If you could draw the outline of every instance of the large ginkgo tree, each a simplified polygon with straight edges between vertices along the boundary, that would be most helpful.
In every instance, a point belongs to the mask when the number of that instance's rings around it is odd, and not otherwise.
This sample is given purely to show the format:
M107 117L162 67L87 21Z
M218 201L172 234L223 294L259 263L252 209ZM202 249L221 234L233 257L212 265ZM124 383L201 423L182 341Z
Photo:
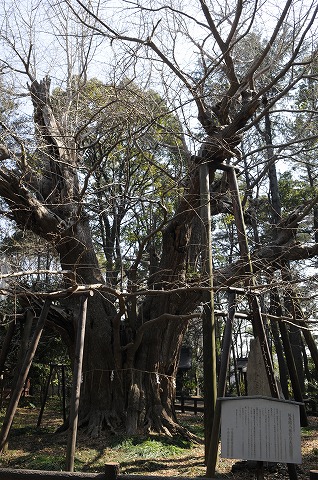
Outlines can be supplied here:
M73 356L79 302L78 291L92 290L95 296L89 298L83 369L80 421L94 435L103 428L135 434L151 430L169 434L183 431L176 418L173 406L180 347L190 319L199 319L205 290L210 286L201 258L199 162L208 162L211 170L212 214L232 215L225 175L213 172L221 162L239 164L243 204L249 211L265 188L269 166L288 157L293 147L307 140L287 135L283 128L275 142L261 134L267 114L276 121L287 111L287 121L293 113L291 94L309 73L316 55L315 24L317 5L300 8L299 1L289 0L283 4L231 1L221 5L203 1L181 2L118 2L109 9L97 2L63 1L45 6L45 21L53 17L52 31L40 32L38 39L48 43L46 54L52 57L50 64L36 42L36 31L41 3L19 18L22 7L8 1L2 14L6 20L2 35L4 84L18 93L19 86L24 85L34 111L31 128L9 118L1 122L1 144L0 193L3 203L3 214L21 230L33 232L55 249L61 269L60 286L69 293L56 301L66 313L56 326ZM295 212L280 212L275 226L277 234L264 236L264 241L255 241L256 227L251 233L254 250L252 258L255 273L275 272L288 262L313 258L318 252L316 239L296 237L301 221L310 214L318 198L314 195ZM232 242L230 255L217 256L214 275L214 289L240 284L247 270ZM95 67L91 78L89 66L94 59ZM61 70L66 81L58 81ZM107 81L102 66L108 67ZM223 253L228 240L224 235Z

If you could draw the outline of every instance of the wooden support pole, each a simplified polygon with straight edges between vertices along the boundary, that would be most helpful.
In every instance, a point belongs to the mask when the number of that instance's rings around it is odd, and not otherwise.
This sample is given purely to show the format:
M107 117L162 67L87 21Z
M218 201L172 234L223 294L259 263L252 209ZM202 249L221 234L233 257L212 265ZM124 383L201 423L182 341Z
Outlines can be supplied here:
M256 286L252 263L250 256L243 213L235 170L233 169L228 171L228 181L232 199L234 216L237 229L238 239L240 250L240 254L246 265L245 269L247 274L246 285ZM253 319L252 321L254 336L259 338L260 345L262 350L263 357L271 393L274 398L278 398L278 388L274 373L274 370L263 322L259 301L256 295L254 294L249 295L249 302L251 310L253 313Z
M231 346L232 354L234 371L235 383L236 388L237 396L241 396L240 381L240 377L238 373L237 362L235 349L234 344L232 339Z
M300 408L300 422L302 427L308 426L308 420L306 411L305 406L303 402L303 396L302 394L299 380L294 357L286 324L283 322L279 322L279 327L280 331L286 359L287 366L289 373L293 394L295 401L301 403Z
M206 300L206 305L203 317L203 357L204 379L204 420L205 442L205 461L208 462L209 450L215 408L217 395L216 352L216 344L214 306L213 277L212 250L211 225L210 190L209 168L207 163L200 164L200 205L201 203L200 213L202 221L202 245L204 249L202 253L204 268L208 278L210 291Z
M110 462L112 463L105 464L104 468L105 480L116 480L119 475L120 467L119 468L119 463L115 462Z
M61 366L61 371L62 389L62 404L63 414L63 418L64 424L66 421L66 391L65 372L65 366L63 363Z
M228 172L228 180L232 198L235 221L237 229L241 257L246 263L246 273L248 274L246 284L254 286L256 285L252 263L250 256L246 232L243 212L239 194L239 190L235 170L231 168ZM249 295L249 301L253 315L253 326L254 336L259 338L261 348L272 397L279 398L277 382L275 378L273 365L269 347L264 327L260 305L257 296L255 295ZM297 480L297 472L294 464L287 464L289 476L290 480Z
M229 310L224 333L223 340L221 361L217 394L219 398L225 396L226 390L226 382L229 363L232 340L232 330L235 313L236 296L234 291L229 292ZM219 440L221 415L221 402L218 398L216 404L213 421L213 425L210 443L208 460L207 465L207 476L212 478L214 477L217 460Z
M16 323L16 319L9 323L2 345L1 351L0 354L0 407L1 409L4 398L5 378L5 364L8 354L10 350L10 345L14 334Z
M50 368L50 370L46 385L41 407L37 422L37 428L39 428L41 424L42 417L43 415L46 402L50 384L53 375L54 369L54 367L51 363Z
M66 470L72 472L74 471L74 463L77 432L80 397L82 374L82 368L84 347L87 309L88 297L87 293L81 297L80 313L77 328L77 332L75 350L75 354L73 374L73 384L70 408L70 420L68 438L66 458Z
M41 336L51 303L51 299L46 299L40 315L32 338L28 349L26 353L25 358L9 403L8 408L3 423L0 435L0 452L2 452L6 444L8 435L11 428L14 417L23 388L25 383Z
M313 336L313 333L308 326L306 322L302 317L301 319L297 319L299 326L304 327L302 330L302 334L304 337L307 345L309 349L312 360L315 366L316 370L318 370L318 349L317 344Z
M3 371L6 360L10 347L11 341L14 333L16 322L15 324L15 320L14 320L9 323L8 327L2 346L0 356L0 375Z
M16 369L13 381L13 385L15 385L17 381L18 376L24 361L26 353L28 349L29 344L32 333L32 328L33 322L35 315L33 311L28 309L24 315L24 319L22 332L19 343L19 351L17 357Z

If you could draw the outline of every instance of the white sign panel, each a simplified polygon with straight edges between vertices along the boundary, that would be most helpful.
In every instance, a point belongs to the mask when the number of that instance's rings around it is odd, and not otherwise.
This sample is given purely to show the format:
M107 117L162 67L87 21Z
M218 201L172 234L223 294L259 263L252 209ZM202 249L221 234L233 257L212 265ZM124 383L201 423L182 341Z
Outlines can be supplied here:
M298 403L264 397L240 397L232 398L227 397L220 399L221 403L221 456L225 458L300 464L302 462L301 454L300 416Z

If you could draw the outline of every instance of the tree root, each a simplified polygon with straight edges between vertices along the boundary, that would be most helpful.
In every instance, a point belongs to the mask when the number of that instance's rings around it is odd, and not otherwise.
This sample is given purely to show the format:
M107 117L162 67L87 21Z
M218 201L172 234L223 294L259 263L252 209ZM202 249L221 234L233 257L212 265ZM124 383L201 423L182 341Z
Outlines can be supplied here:
M149 429L149 433L158 433L170 437L179 436L194 443L202 443L202 440L196 435L192 433L186 428L182 425L165 411L162 406L159 406L155 409L159 411L156 412L148 413L147 417L148 421L148 425L152 425Z
M203 440L191 432L166 412L163 407L158 405L147 412L143 420L143 424L132 430L127 417L125 423L116 412L98 409L87 412L84 418L80 419L79 424L79 428L83 430L86 434L92 438L97 438L101 436L103 432L107 431L115 435L121 435L125 434L133 436L138 435L145 435L149 434L162 435L172 438L178 436L194 443L201 444ZM57 431L57 433L65 432L68 428L69 424L68 419Z
M91 437L94 438L101 436L102 432L106 430L110 432L115 435L122 434L123 432L123 425L118 416L113 412L108 412L105 410L98 410L100 409L88 412L86 416L80 421L79 426L84 428L85 433Z

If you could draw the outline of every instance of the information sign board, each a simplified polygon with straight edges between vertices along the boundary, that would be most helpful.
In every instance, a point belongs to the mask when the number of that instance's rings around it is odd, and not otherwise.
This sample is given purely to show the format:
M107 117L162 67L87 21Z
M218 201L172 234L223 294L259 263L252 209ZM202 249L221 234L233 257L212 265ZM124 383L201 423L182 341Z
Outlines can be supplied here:
M221 456L225 458L231 458L249 460L301 464L301 441L300 426L299 403L259 396L232 398L228 396L217 400L221 402Z

